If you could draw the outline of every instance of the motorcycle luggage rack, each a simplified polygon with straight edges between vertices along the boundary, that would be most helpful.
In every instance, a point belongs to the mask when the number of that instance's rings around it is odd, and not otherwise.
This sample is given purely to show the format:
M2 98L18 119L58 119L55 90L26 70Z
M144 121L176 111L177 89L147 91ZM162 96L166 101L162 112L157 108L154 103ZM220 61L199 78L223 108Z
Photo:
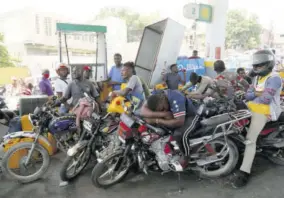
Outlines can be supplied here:
M214 130L212 136L211 140L215 138L215 135L218 130L221 129L226 140L226 136L228 133L233 127L239 131L243 128L242 126L240 127L235 124L242 120L247 119L251 117L251 112L248 110L239 110L237 111L228 113L224 113L228 115L230 120L228 121L217 125ZM223 114L222 114L220 115L225 115Z

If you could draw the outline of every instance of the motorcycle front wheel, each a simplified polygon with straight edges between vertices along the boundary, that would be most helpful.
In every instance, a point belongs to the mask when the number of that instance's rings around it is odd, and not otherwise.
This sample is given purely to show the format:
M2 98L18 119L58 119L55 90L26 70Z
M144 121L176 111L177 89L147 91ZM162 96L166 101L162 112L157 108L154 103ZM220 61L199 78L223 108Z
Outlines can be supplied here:
M122 151L118 151L107 157L101 162L96 165L93 170L92 173L91 177L93 185L100 188L106 188L118 183L126 177L128 172L129 172L131 161L129 157L124 157ZM104 178L109 176L109 179L104 179Z
M77 153L73 156L67 156L62 165L62 167L60 171L60 176L62 181L69 181L73 179L79 175L84 169L87 165L91 157L91 152L86 148ZM71 173L72 168L74 168L74 169Z
M50 162L50 157L47 151L42 146L38 144L34 143L22 142L24 143L19 143L12 147L5 153L3 157L1 166L3 174L7 177L18 181L21 183L28 183L37 180L43 176L47 172ZM38 163L42 163L39 169L32 173L27 169L32 167L34 168ZM32 154L28 163L26 163L28 154L30 152L32 152ZM29 152L29 150L33 148L33 150ZM34 149L33 144L35 144Z

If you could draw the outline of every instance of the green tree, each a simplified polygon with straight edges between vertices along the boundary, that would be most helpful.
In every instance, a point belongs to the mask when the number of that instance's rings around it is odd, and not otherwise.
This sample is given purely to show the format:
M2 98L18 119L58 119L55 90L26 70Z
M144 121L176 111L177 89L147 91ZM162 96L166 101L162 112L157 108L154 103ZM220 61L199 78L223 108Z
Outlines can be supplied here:
M113 17L117 17L121 19L125 20L127 27L127 32L129 37L129 34L134 34L137 32L141 32L141 35L144 28L144 27L154 22L159 21L160 17L159 13L156 12L147 14L148 15L141 15L137 12L131 10L131 9L123 7L105 7L104 9L103 7L95 18L96 19L103 19L111 16Z
M0 33L0 67L13 67L15 66L11 57L10 57L7 49L4 45L4 35Z
M243 49L252 49L257 47L260 43L260 36L262 29L262 28L258 21L258 17L254 14L249 14L244 10L232 10L227 13L226 35L226 47L229 48L237 48L239 47Z

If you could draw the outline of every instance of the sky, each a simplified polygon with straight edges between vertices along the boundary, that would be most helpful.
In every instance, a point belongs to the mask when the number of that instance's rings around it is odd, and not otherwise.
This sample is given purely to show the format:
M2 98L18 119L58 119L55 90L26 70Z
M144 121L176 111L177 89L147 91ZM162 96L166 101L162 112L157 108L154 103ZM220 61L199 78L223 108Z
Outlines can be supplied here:
M164 17L170 17L176 19L182 18L182 7L191 0L119 0L50 0L6 0L0 7L0 14L6 12L31 6L39 10L58 13L81 22L87 21L93 18L103 6L126 6L142 13L148 13L154 11L160 12L160 15ZM247 10L258 15L261 23L264 27L268 27L272 20L273 21L276 32L284 32L284 25L282 25L284 17L284 0L229 0L229 9L233 9L238 8ZM202 0L197 0L198 2Z

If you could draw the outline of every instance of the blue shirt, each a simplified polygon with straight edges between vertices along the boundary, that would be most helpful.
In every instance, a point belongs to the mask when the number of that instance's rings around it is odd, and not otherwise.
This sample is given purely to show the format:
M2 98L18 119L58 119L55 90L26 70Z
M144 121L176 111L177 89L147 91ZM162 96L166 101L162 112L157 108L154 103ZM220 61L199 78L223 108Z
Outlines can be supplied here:
M195 116L196 114L196 108L193 104L191 100L185 97L182 93L177 90L169 90L169 89L165 91L165 92L167 96L170 107L170 109L173 114L174 118L177 118L181 116Z
M123 83L124 81L121 75L121 68L123 67L119 67L118 69L118 67L114 65L111 69L108 76L111 80L112 81L116 82ZM112 89L115 90L120 90L120 85L113 85Z

